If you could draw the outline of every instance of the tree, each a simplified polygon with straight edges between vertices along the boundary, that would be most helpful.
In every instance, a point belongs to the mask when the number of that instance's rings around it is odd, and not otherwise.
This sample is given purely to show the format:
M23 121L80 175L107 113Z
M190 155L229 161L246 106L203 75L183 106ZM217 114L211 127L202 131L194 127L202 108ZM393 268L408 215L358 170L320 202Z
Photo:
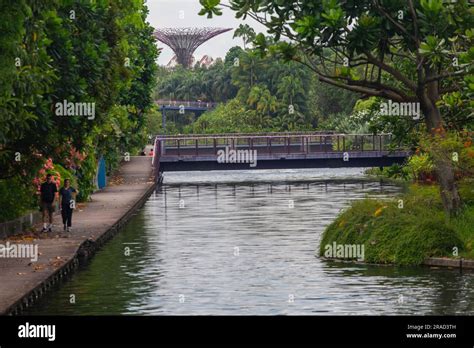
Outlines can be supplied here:
M240 24L238 28L235 30L233 38L238 37L242 37L244 45L244 49L246 49L246 45L254 39L256 34L254 30L247 24Z
M277 88L278 88L277 92L279 97L282 102L288 105L292 106L296 99L304 95L304 92L302 82L299 78L293 75L284 76L279 83Z
M0 88L0 180L11 180L32 186L30 178L45 158L52 157L56 163L67 165L68 158L64 154L73 150L88 154L91 173L95 170L94 158L104 154L115 158L116 165L123 155L123 148L132 153L135 146L141 146L145 140L142 136L144 121L143 115L152 105L151 92L154 87L157 51L153 36L153 29L146 21L147 11L144 0L118 1L107 0L95 1L80 1L58 0L54 1L10 0L2 2L0 18L0 64ZM58 116L55 112L56 102L94 103L95 116L91 118L82 115Z
M257 85L251 88L247 101L247 102L251 107L255 107L255 109L259 114L259 122L261 127L265 127L271 119L271 113L275 113L277 106L277 101L275 97L271 95L270 91L264 86Z
M262 71L263 64L262 60L257 53L253 52L243 52L239 58L239 63L232 76L235 85L240 88L243 87L247 87L249 91L259 80L258 73Z
M259 111L265 114L270 115L271 113L276 111L277 106L277 102L276 97L271 95L270 91L268 89L264 89L257 104L257 111Z
M235 47L230 48L225 57L224 62L226 66L235 66L237 62L238 63L240 55L242 54L243 50L242 48L238 46L233 46Z
M256 123L256 112L252 110L246 110L245 106L237 99L235 98L226 103L219 104L216 108L205 113L197 120L192 125L192 129L194 133L231 133L240 132L249 133L261 131L261 128Z
M301 1L285 0L232 0L228 6L236 12L236 17L245 19L248 15L267 27L272 36L270 41L262 34L257 34L254 45L262 50L281 55L287 59L298 61L314 71L322 82L367 96L375 96L391 100L398 103L419 103L423 114L427 132L433 136L440 133L445 134L447 125L440 112L439 103L444 96L461 89L463 79L472 76L474 25L474 10L467 0L444 2L440 0L349 0L345 1L327 0ZM450 214L455 214L461 206L461 200L456 186L453 165L450 161L438 161L435 165L440 186L441 196L445 210ZM215 0L201 0L203 14L213 15L220 2Z
M323 119L327 118L330 115L340 113L347 115L349 115L360 96L360 94L321 82L316 80L313 85L312 93L314 93L313 99L311 100L319 110Z
M219 102L224 102L236 96L237 92L236 87L232 83L232 79L231 75L232 67L226 65L222 62L217 62L206 73L208 78L211 82L211 89L212 101Z

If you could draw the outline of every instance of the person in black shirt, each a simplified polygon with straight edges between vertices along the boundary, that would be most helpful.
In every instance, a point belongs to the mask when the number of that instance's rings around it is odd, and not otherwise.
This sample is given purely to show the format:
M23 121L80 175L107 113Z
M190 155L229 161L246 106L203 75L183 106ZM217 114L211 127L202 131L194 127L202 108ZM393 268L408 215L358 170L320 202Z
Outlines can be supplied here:
M40 205L42 213L43 228L42 232L52 232L53 214L54 210L53 203L54 205L57 190L56 183L52 182L52 178L51 174L47 174L46 178L46 182L42 183L40 189ZM48 220L49 224L46 223L46 215L48 215Z
M64 227L64 231L71 232L72 218L73 209L75 208L75 197L78 191L72 187L70 187L70 180L65 178L64 182L64 186L60 189L59 194L59 204L61 211Z

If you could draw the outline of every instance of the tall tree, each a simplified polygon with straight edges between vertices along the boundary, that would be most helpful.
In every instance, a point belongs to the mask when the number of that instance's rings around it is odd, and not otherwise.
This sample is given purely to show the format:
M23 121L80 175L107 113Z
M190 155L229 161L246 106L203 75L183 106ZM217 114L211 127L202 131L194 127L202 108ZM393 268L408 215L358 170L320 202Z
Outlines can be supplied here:
M460 90L463 78L471 76L474 53L473 43L474 37L474 10L468 0L449 2L441 0L349 0L345 1L329 0L299 1L287 0L231 0L229 7L236 12L236 18L251 17L266 26L272 38L271 42L262 33L256 36L255 45L263 50L270 50L290 59L303 63L316 73L320 81L367 96L377 96L401 103L410 102L419 103L424 116L427 131L434 136L445 131L446 124L440 112L439 103L444 95ZM445 210L451 214L457 213L462 203L456 186L452 161L438 159L436 164L441 196ZM213 17L221 1L211 0L201 0L202 8L201 13ZM284 36L288 40L279 40Z
M242 37L244 45L244 49L246 49L246 46L248 43L253 41L256 35L254 29L247 24L240 24L238 28L235 30L233 38L238 37Z
M293 75L289 75L283 77L278 85L277 93L280 98L281 102L285 103L288 105L293 106L296 99L304 95L303 85L301 80L297 77Z
M69 144L93 157L109 151L117 158L121 147L136 145L142 141L141 133L144 125L141 115L153 104L150 96L155 80L157 50L153 37L153 29L145 22L147 10L143 0L120 1L104 0L91 1L69 0L41 1L31 0L10 0L0 2L0 64L0 92L0 179L21 176L26 185L31 185L26 174L33 175L40 158L51 156L58 163L65 159L61 149ZM56 103L65 101L75 103L94 103L95 113L93 118L76 115L61 117L55 114ZM20 155L22 160L14 161L15 154Z

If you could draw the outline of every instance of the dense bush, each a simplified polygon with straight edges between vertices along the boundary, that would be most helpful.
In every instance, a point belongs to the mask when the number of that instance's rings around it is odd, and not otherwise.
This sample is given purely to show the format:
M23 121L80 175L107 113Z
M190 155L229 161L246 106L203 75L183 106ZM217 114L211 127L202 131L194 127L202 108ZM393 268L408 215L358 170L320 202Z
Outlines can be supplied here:
M97 162L96 158L93 153L89 153L86 158L82 163L80 168L77 169L78 185L79 193L77 199L79 202L86 201L95 188L94 183L94 178L96 174Z
M36 188L32 185L25 185L24 178L20 176L15 176L8 179L0 179L0 223L14 219L19 216L36 207L37 199L35 194Z
M64 0L50 1L19 0L2 2L0 14L0 105L0 179L4 187L13 182L23 188L31 186L32 177L42 166L42 158L52 158L60 172L62 177L77 172L79 181L77 185L83 188L80 195L84 200L91 192L92 182L96 169L96 159L103 155L110 159L112 167L116 166L124 152L132 153L146 142L145 121L147 113L152 105L152 92L155 85L156 61L158 53L153 34L153 28L145 21L148 11L143 0L117 1L110 0L92 1L74 1ZM60 116L55 113L57 103L65 101L76 103L94 103L95 115L88 117L81 115ZM1 210L9 210L8 214L22 209L10 209L11 204L0 198ZM19 154L22 160L13 160Z
M474 223L474 207L472 203L472 192L469 199L465 199L466 204L457 219L447 219L444 213L442 204L436 186L425 186L413 185L408 192L395 199L388 201L380 201L372 199L366 199L352 203L350 207L341 213L338 217L326 230L321 241L319 253L324 257L324 245L335 243L340 244L362 244L365 248L365 261L371 263L391 263L401 265L413 265L420 264L428 257L434 257L455 256L454 247L459 251L459 256L474 257L474 235L471 230ZM472 191L472 183L463 182L460 191Z
M257 132L262 129L258 115L255 111L246 109L245 105L235 98L226 104L220 104L215 110L206 113L197 120L192 126L192 131L195 133L235 133L240 132L244 133Z
M410 157L407 163L407 170L411 173L413 180L422 180L431 175L433 171L434 167L433 163L429 155L424 153L419 153L421 154L414 155Z

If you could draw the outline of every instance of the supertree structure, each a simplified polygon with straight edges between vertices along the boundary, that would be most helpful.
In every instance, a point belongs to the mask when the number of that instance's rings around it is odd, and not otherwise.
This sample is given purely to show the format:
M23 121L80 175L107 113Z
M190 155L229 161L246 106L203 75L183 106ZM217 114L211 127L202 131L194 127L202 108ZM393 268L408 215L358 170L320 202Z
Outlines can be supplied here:
M177 62L187 68L191 67L193 55L194 51L202 44L212 38L227 31L232 30L231 28L213 28L205 27L203 28L165 28L157 29L154 34L157 39L170 47L174 52L176 56Z

